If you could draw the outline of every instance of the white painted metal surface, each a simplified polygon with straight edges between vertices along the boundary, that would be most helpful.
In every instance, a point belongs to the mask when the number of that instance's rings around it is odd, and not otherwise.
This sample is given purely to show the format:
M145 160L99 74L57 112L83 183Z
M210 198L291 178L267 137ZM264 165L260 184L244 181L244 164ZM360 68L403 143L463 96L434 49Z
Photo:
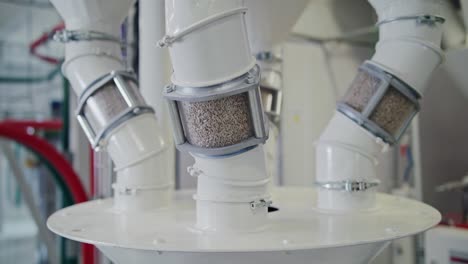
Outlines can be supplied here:
M171 37L176 36L190 28L192 29L169 45L174 72L172 82L180 86L202 87L224 82L244 74L254 66L255 60L251 55L244 17L245 11L233 12L229 15L230 11L241 10L244 2L240 0L220 0L216 1L202 0L166 0L166 34ZM206 25L193 28L193 26L223 14L227 14Z
M161 130L153 114L145 114L130 119L111 132L107 139L107 149L116 167L117 173L117 181L114 186L116 207L122 210L142 210L166 205L169 201L168 196L171 189L173 180L167 171L167 161L162 158L166 147ZM120 43L105 41L72 41L66 43L66 59L62 70L74 88L75 92L79 95L95 80L113 71L126 70L121 60L121 48ZM90 30L109 34L119 39L121 22L126 17L132 0L101 0L97 1L87 0L79 0L71 4L60 1L51 1L57 10L64 19L67 30ZM95 109L103 106L94 104Z
M268 214L268 227L261 232L209 232L200 230L195 227L195 203L191 198L192 192L176 192L173 207L143 212L127 213L116 210L112 205L112 200L99 200L80 204L58 211L49 218L48 223L49 228L59 235L78 241L95 244L117 263L152 263L160 261L167 263L206 263L210 260L225 263L238 263L244 261L248 263L330 263L368 263L390 240L422 232L432 227L440 221L440 214L431 207L415 201L383 194L377 194L376 209L363 212L333 213L317 209L316 193L313 188L280 188L273 191L274 205L279 211Z
M175 148L173 145L173 138L167 106L162 96L162 91L165 85L169 83L170 79L171 64L169 58L168 50L158 48L155 44L165 35L165 17L164 0L140 0L139 5L139 85L142 95L145 100L155 111L158 124L164 140L167 144L167 149L164 153L162 158L165 159L164 166L166 167L165 171L171 179L175 179L175 156Z
M385 23L379 26L379 41L376 47L376 52L372 58L372 62L376 63L382 68L398 77L420 93L423 94L426 85L432 75L434 70L442 63L444 58L443 53L440 47L442 35L443 23L436 23L431 26L423 26L417 23L415 19L401 19L396 21ZM407 16L420 16L421 14L442 15L442 1L438 0L394 0L390 1L386 0L369 0L376 10L380 22L388 20L396 19Z
M416 17L422 14L434 16L439 14L441 7L441 1L437 0L426 1L416 0L407 1L403 0L369 0L375 9L379 17L380 38L376 48L376 52L371 61L374 64L398 77L417 91L422 94L429 78L438 65L442 62L443 56L440 46L442 34L442 23L436 22L432 25L423 25L417 22ZM320 138L316 148L317 172L316 178L318 183L350 181L356 181L375 182L377 173L375 159L379 152L385 151L387 147L380 139L372 135L347 118L336 112L334 116ZM319 207L337 210L348 210L352 208L372 208L374 196L372 191L344 193L339 191L323 189L319 192ZM413 16L409 20L408 16Z
M253 55L263 51L272 51L274 46L279 44L284 41L289 34L290 30L304 10L310 0L295 0L291 1L277 0L256 0L252 1L245 1L244 3L248 10L246 17L246 21L250 44Z
M451 264L468 263L468 229L462 229L462 228L438 226L425 234L425 264Z
M349 180L356 181L374 182L378 181L377 176L377 162L379 154L389 148L384 142L339 112L336 111L332 119L316 144L316 181L321 183L328 182L340 182ZM362 209L366 210L375 206L375 188L366 191L356 192L332 191L325 189L320 189L318 199L320 208L339 210L358 210Z
M266 173L266 169L263 146L259 145L253 149L241 154L228 157L199 157L194 155L195 163L191 168L192 176L198 176L197 192L195 196L197 216L196 225L198 229L209 231L242 232L246 232L264 229L267 223L267 206L261 206L253 210L250 202L271 201L271 195L269 191L270 176Z

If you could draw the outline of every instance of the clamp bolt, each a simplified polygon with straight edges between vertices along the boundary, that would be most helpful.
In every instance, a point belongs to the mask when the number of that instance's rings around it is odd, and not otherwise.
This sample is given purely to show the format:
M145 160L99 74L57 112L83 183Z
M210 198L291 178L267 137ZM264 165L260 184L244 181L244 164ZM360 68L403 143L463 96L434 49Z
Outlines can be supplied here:
M272 204L272 201L267 201L264 199L259 199L261 200L253 201L250 204L251 209L253 210L257 210L261 208L268 207Z

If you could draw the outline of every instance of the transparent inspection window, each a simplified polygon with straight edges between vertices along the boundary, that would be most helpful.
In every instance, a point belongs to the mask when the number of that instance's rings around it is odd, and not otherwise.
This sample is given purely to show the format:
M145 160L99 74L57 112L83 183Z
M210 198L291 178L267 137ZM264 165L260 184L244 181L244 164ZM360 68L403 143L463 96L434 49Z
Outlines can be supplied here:
M371 63L367 62L360 67L358 74L341 102L337 105L339 110L365 128L388 143L393 144L397 142L414 116L419 110L419 94L406 84L392 75L387 73Z
M84 130L93 147L98 147L102 139L120 124L125 121L133 117L144 113L153 112L152 108L148 107L138 90L136 78L133 74L126 72L111 72L98 79L87 88L80 96L80 100L77 111L77 117L80 124Z
M370 120L374 122L387 132L393 136L397 136L400 131L405 129L406 124L410 122L412 117L418 110L413 102L411 101L391 85L382 98L369 117Z
M189 143L196 146L206 148L216 148L223 147L239 143L249 138L254 136L254 131L252 123L249 105L249 99L247 93L243 93L213 100L197 102L189 102L183 101L178 103L185 135Z

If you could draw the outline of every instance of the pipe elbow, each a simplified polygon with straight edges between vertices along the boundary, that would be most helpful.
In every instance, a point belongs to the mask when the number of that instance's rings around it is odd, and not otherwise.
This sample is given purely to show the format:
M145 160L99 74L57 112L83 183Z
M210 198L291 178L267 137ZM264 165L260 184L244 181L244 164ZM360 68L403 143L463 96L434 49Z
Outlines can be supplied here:
M371 60L381 68L395 76L409 85L421 95L423 94L427 83L434 70L443 62L444 55L440 47L442 38L443 29L442 25L445 20L441 16L443 9L443 1L439 0L386 0L369 0L370 4L375 8L379 18L377 25L379 26L379 41L376 47L376 52Z

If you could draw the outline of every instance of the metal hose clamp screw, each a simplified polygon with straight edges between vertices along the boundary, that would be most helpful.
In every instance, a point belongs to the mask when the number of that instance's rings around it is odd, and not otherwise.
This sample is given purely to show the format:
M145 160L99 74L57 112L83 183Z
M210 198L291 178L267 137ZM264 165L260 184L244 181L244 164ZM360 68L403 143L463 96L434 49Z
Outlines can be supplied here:
M379 182L377 181L368 182L364 181L358 181L346 180L348 181L330 182L320 182L316 183L317 186L324 189L331 190L341 191L354 192L365 191L371 188L379 186Z
M272 201L268 201L264 199L260 199L260 200L250 202L250 208L255 211L261 208L269 207L272 203Z

